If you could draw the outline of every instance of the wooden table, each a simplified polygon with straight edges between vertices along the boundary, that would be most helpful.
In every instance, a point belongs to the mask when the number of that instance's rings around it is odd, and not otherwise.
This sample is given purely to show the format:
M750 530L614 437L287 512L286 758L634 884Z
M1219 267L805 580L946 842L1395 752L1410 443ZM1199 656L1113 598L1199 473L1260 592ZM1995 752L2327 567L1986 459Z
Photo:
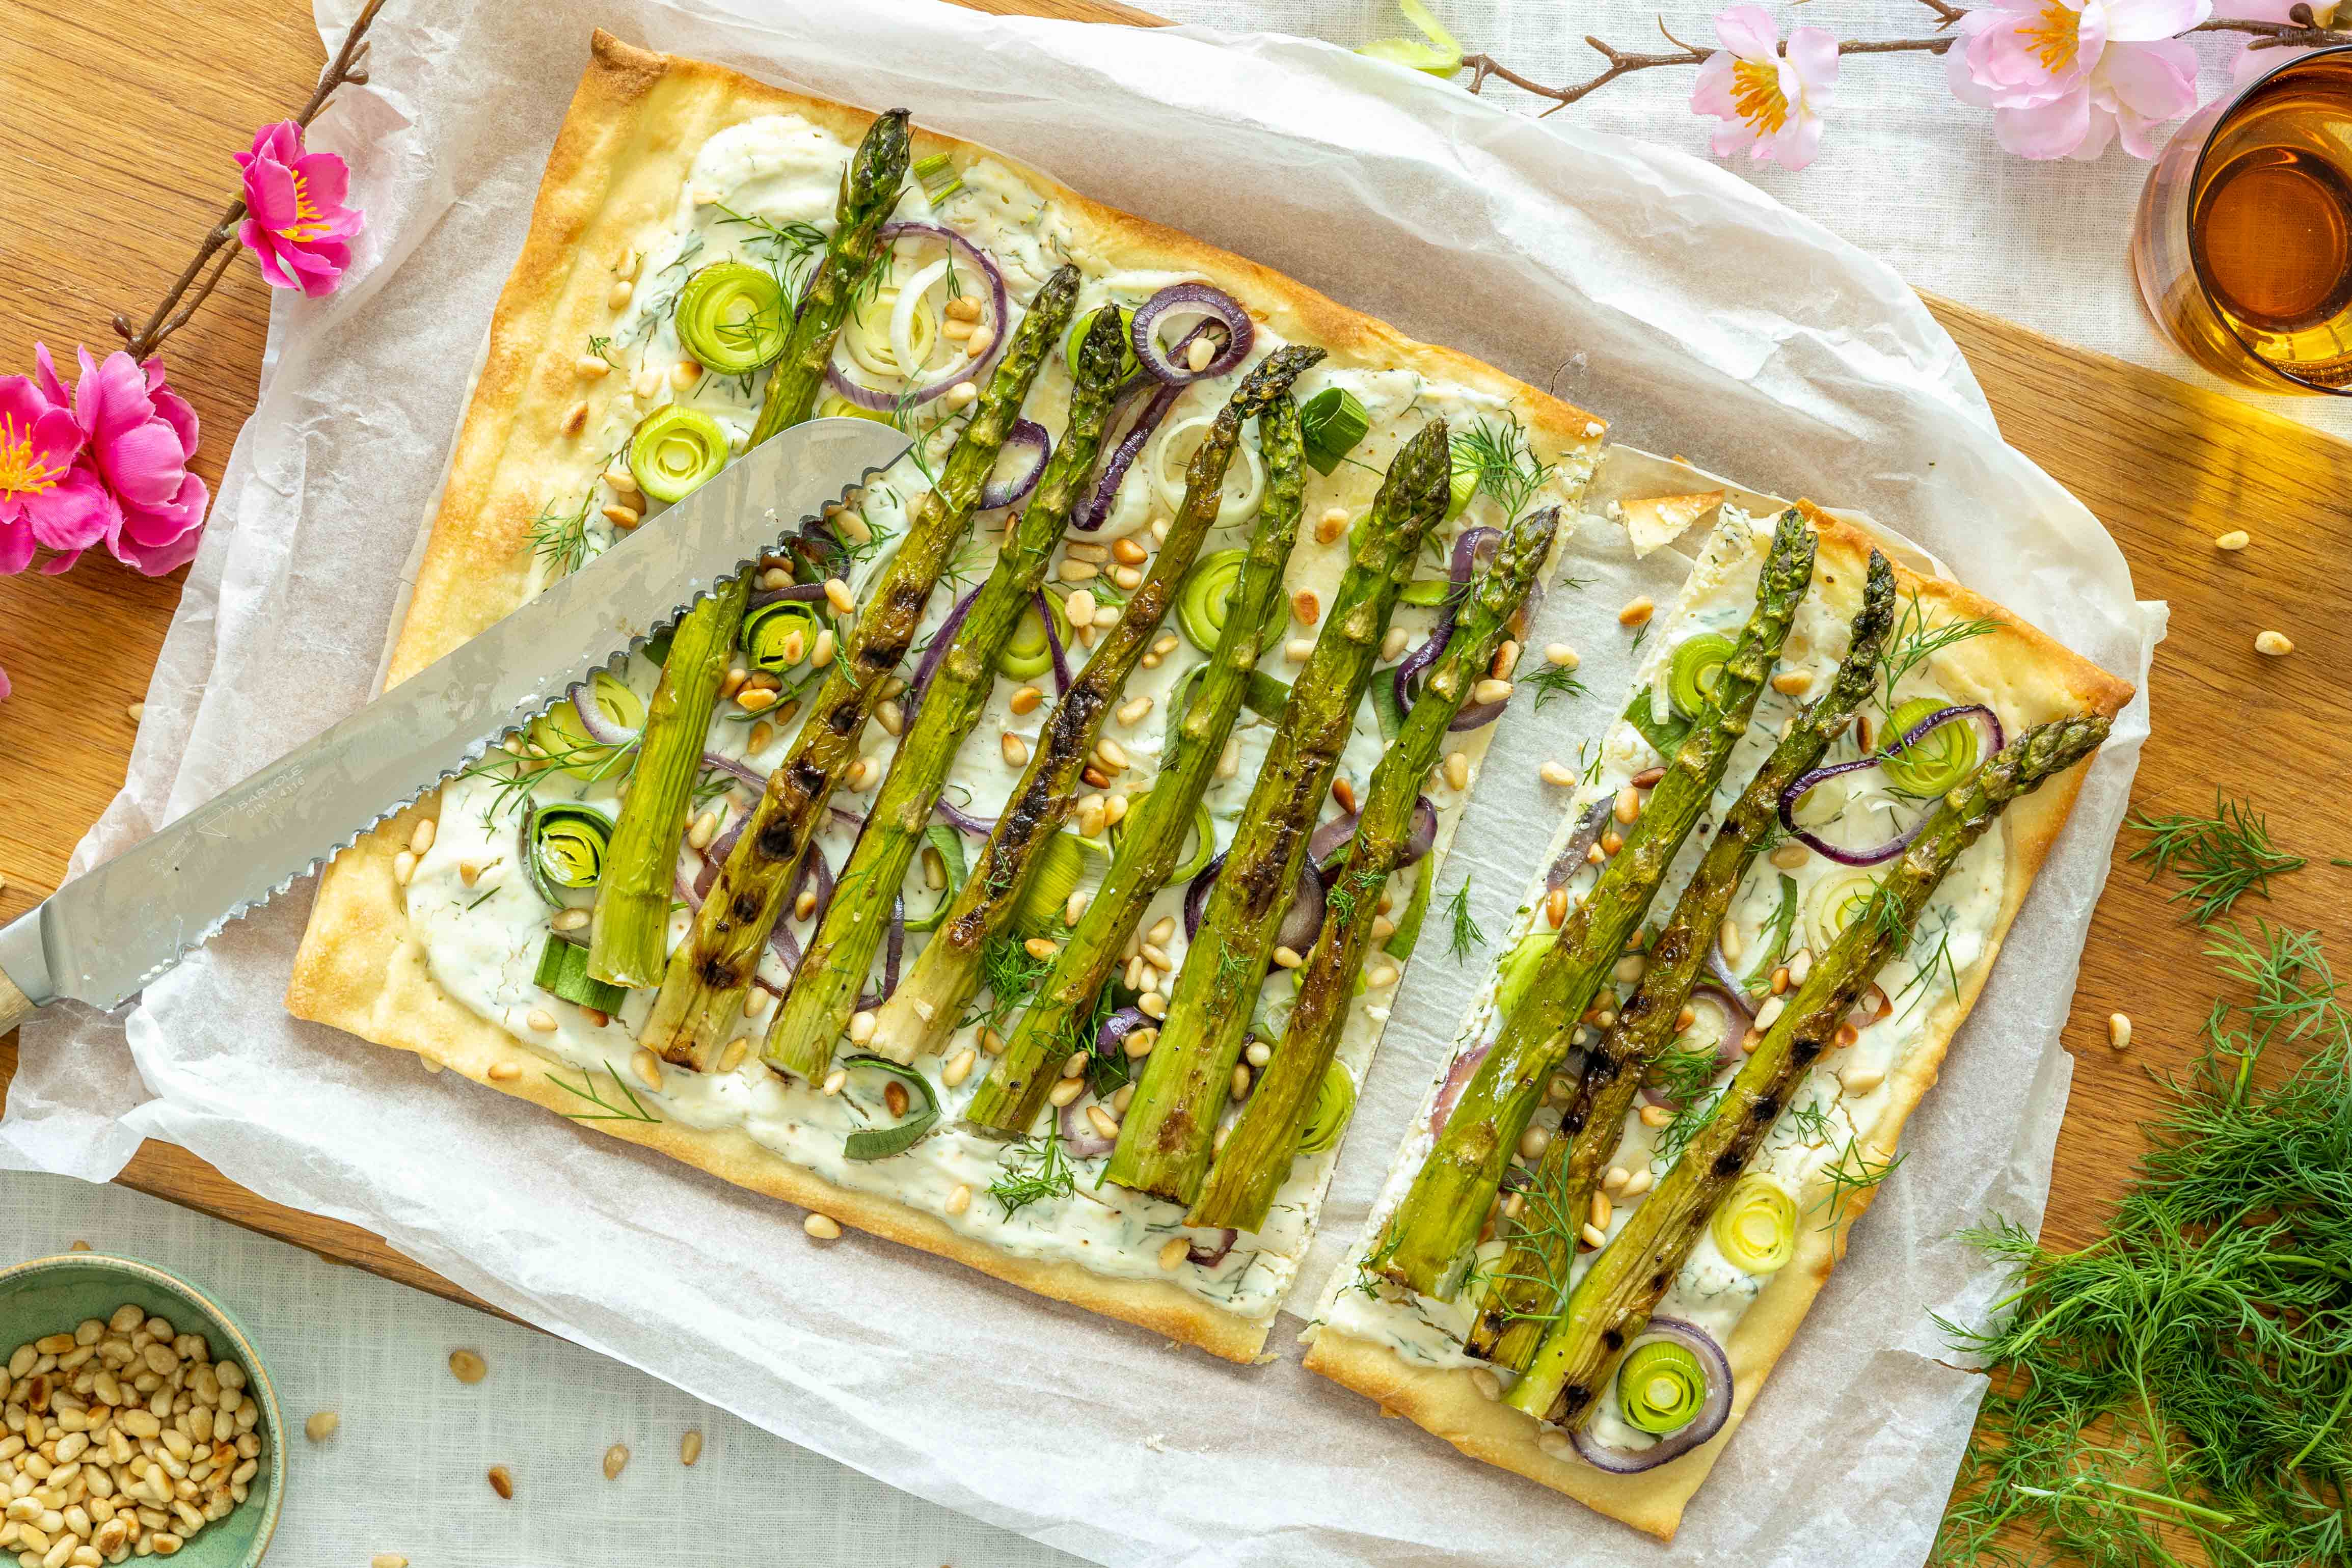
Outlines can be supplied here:
M2090 505L2124 547L2141 596L2171 601L2171 629L2151 677L2156 734L2144 753L2135 801L2143 812L2210 809L2217 783L2267 811L2282 844L2314 861L2254 913L2325 931L2346 963L2352 875L2326 862L2352 853L2352 703L2339 673L2352 667L2342 571L2352 560L2352 447L2156 373L2066 346L1947 300L1928 301L1967 353L2010 439ZM14 190L0 210L0 255L10 258L0 302L0 374L29 368L32 341L110 346L112 310L143 315L218 213L253 128L299 105L322 62L308 9L278 0L123 1L100 7L60 0L0 0L0 143ZM74 844L120 786L135 731L123 710L142 698L180 590L179 575L150 581L94 557L63 578L0 578L0 662L17 685L0 719L0 922L55 888ZM2078 1059L2074 1098L2059 1146L2045 1237L2056 1246L2091 1239L2142 1145L2135 1123L2163 1102L2147 1072L2187 1060L2216 989L2198 934L2126 858L2137 836L2125 834L2087 944L2067 1044ZM197 470L214 483L238 424L251 412L266 325L267 289L243 263L168 352L173 384L194 402L206 430ZM270 1205L176 1147L149 1142L121 1181L455 1300L471 1297L354 1227ZM1090 0L979 0L979 8L1145 23L1145 14ZM2120 1057L2106 1047L2106 1016L2120 1009L2137 1020L2133 1049ZM2285 629L2298 650L2284 661L2253 653L2255 630ZM2212 537L2242 526L2256 540L2242 555L2215 551ZM0 1092L15 1071L15 1037L0 1037Z

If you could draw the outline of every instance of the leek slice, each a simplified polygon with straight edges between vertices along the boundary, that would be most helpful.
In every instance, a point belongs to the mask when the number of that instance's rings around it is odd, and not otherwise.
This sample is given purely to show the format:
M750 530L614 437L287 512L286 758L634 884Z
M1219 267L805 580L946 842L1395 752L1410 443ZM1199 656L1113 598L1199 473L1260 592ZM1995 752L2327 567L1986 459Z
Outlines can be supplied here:
M1395 929L1383 947L1384 952L1402 962L1410 959L1433 896L1434 868L1438 856L1424 855L1419 862L1414 889Z
M1891 785L1906 794L1924 798L1937 797L1958 786L1977 769L1979 754L1979 727L1964 718L1945 723L1907 749L1897 749L1902 736L1921 721L1951 705L1928 697L1905 700L1893 711L1887 738L1891 750L1880 763L1880 771Z
M1795 1197L1769 1175L1756 1174L1740 1179L1713 1217L1710 1229L1720 1251L1733 1266L1751 1275L1769 1274L1787 1265L1794 1257L1798 1212Z
M676 404L656 410L641 421L630 441L627 458L630 470L646 495L664 502L676 502L719 473L728 458L730 445L724 428L708 414Z
M611 1015L618 1012L628 996L627 989L594 979L587 972L588 948L551 933L541 952L533 984L562 999Z
M1358 1103L1355 1081L1344 1065L1335 1059L1328 1063L1295 1152L1303 1155L1320 1153L1338 1143Z
M557 802L533 808L526 829L529 855L526 869L536 891L548 904L562 909L567 904L562 891L592 889L600 883L614 829L614 821L602 811L577 802Z
M1214 651L1227 616L1231 595L1243 572L1247 552L1242 548L1216 552L1196 562L1181 584L1176 606L1180 630L1203 654Z
M1637 692L1623 716L1662 758L1672 758L1688 733L1689 724L1683 721L1661 721L1656 716L1653 692L1646 687Z
M1663 1436L1685 1426L1699 1414L1707 1392L1706 1373L1696 1352L1675 1341L1657 1339L1637 1344L1621 1364L1617 1384L1620 1414L1628 1424L1643 1432Z
M904 928L909 932L936 931L969 875L961 837L957 829L943 823L933 822L925 827L926 854L938 854L944 868L945 885L932 911L924 917L907 919Z
M1797 882L1784 872L1779 876L1779 901L1765 928L1769 934L1759 961L1744 980L1743 988L1751 999L1768 990L1772 973L1785 960L1792 936L1800 900Z
M799 665L814 645L823 625L817 611L808 603L781 599L757 608L744 621L740 639L748 663L752 668L778 675ZM796 632L799 639L796 646L792 640Z
M941 324L940 311L928 296L932 284L946 274L948 264L940 260L923 269L900 285L886 285L874 290L853 310L840 334L840 342L853 362L870 375L886 380L913 380L923 371L937 350ZM906 303L906 353L909 363L901 364L900 347L894 336L902 302Z
M1107 846L1070 831L1056 832L1039 850L1035 867L1013 911L1014 928L1030 936L1046 935L1066 926L1066 908L1070 896L1079 889L1092 868L1092 858L1107 855Z
M1669 665L1669 697L1675 710L1685 719L1694 719L1706 705L1735 647L1732 639L1717 632L1701 632L1686 639L1675 648Z
M723 374L744 374L772 362L783 353L792 320L781 283L766 269L740 261L723 261L698 269L679 289L673 324L681 346L701 365Z
M1076 316L1066 332L1064 344L1064 356L1072 378L1077 377L1079 352L1101 310L1107 309L1117 309L1123 324L1131 326L1134 311L1131 307L1105 305ZM1123 349L1118 380L1121 384L1141 373L1141 367L1133 351L1130 331L1122 331L1122 338L1127 346Z
M1000 674L1028 682L1046 675L1054 666L1045 622L1033 601L1022 615L997 658L996 666ZM1071 644L1072 632L1066 611L1058 596L1049 593L1043 597L1054 620L1056 634L1066 650Z
M852 1161L868 1162L894 1156L908 1150L940 1120L938 1099L926 1076L914 1068L876 1055L859 1054L842 1058L839 1066L851 1071L873 1069L907 1085L913 1091L908 1117L887 1127L853 1131L845 1139L844 1156Z
M605 775L617 748L599 742L587 731L571 700L562 700L531 723L529 738L551 757L563 759L560 770L579 779L593 781ZM646 719L645 700L625 683L604 669L593 672L589 683L591 699L614 724L633 731L642 729Z
M1875 876L1868 869L1852 869L1832 874L1814 885L1806 897L1804 910L1807 932L1814 953L1825 953L1840 934L1869 908L1877 886Z
M1335 385L1315 395L1299 407L1304 458L1319 473L1328 477L1369 432L1369 416L1361 401L1350 391Z

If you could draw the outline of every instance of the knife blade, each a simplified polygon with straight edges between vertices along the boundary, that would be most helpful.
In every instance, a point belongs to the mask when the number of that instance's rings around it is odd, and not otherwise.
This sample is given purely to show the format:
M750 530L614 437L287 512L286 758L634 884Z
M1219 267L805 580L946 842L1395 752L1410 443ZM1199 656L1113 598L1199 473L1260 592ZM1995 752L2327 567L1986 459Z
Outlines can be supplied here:
M499 622L312 740L63 888L0 931L0 1032L61 996L114 1008L232 921L283 890L544 711L597 668L617 668L623 657L779 542L784 531L893 463L909 445L906 434L873 420L844 417L806 421L758 446L658 518L542 591Z

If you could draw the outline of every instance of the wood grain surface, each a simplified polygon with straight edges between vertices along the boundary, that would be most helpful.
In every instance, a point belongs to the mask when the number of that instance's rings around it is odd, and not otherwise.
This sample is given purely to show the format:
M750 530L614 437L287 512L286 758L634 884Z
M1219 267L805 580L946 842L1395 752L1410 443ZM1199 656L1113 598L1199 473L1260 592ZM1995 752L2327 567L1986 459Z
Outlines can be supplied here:
M2352 873L2326 863L2352 853L2352 704L2339 672L2352 667L2343 572L2352 555L2352 446L2159 374L2064 345L1947 300L1928 300L1973 364L2010 440L2086 502L2123 545L2142 598L2169 600L2172 620L2150 681L2154 724L2134 798L2142 812L2210 809L2217 784L2267 811L2282 846L2313 861L2243 911L2323 931L2341 962L2352 963ZM11 200L0 204L0 374L29 368L33 341L107 347L114 310L143 317L218 213L253 127L298 107L323 61L307 8L283 0L0 1L0 159L10 171ZM180 574L150 581L93 556L68 576L0 578L0 661L16 686L0 718L0 921L22 912L61 879L73 845L118 789L137 732L124 708L142 698L180 590ZM2045 1225L2048 1240L2071 1247L2093 1238L2141 1146L2135 1124L2162 1100L2149 1075L2188 1059L2216 988L2198 935L2126 858L2138 836L2126 832L2088 942L2066 1043L2078 1063ZM210 484L252 402L266 325L268 290L244 264L168 351L173 383L194 404L206 432L196 468ZM473 1299L360 1229L268 1204L178 1148L149 1142L121 1181L451 1299ZM1094 0L982 0L982 9L1146 24L1147 14ZM2256 655L2252 637L2265 626L2287 632L2297 651L2284 660ZM2129 1053L2107 1048L2106 1017L2119 1010L2137 1021ZM2254 536L2242 554L2215 550L2213 537L2239 527ZM0 1038L0 1092L16 1063L14 1036Z

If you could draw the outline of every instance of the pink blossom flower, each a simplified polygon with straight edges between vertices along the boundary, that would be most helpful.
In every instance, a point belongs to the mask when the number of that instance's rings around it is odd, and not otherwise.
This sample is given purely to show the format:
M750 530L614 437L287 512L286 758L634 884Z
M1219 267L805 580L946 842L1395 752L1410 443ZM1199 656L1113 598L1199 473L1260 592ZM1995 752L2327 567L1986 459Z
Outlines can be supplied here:
M2310 52L2309 47L2254 48L2251 39L2239 49L2231 63L2233 82L2242 85L2290 58ZM2288 11L2300 0L2239 0L2231 6L2231 14L2242 18L2292 25ZM2313 0L2312 8L2315 24L2321 27L2332 27L2340 6L2336 0Z
M83 550L104 536L110 504L93 472L81 461L85 436L61 395L50 395L56 381L44 347L37 351L48 387L21 374L0 378L0 574L21 573L30 563L37 547L55 552L42 571L52 574L69 569Z
M2197 58L2189 45L2175 37L2210 16L2211 0L1992 0L1965 16L1955 28L1960 40L1945 56L1952 89L1965 101L1994 109L1996 140L2007 151L2031 159L2095 159L2116 138L2135 157L2153 156L2152 127L2195 109Z
M249 213L238 230L241 240L254 252L265 279L275 288L299 288L311 298L330 294L337 286L352 255L347 240L363 228L363 213L343 205L348 190L348 169L337 155L305 151L301 127L288 120L263 127L257 132L251 152L235 155L243 172L244 196Z
M120 350L96 363L85 348L78 351L81 373L73 395L74 417L88 443L79 463L102 486L103 537L114 557L151 576L168 572L194 556L209 500L204 482L185 467L198 445L198 423L193 409L167 386L160 355L142 365ZM37 350L37 370L51 401L63 401L63 391L45 348Z
M1718 16L1715 25L1721 47L1702 65L1689 102L1693 112L1724 121L1712 135L1713 152L1726 157L1745 145L1752 158L1772 160L1793 171L1804 168L1816 154L1822 130L1822 112L1827 109L1840 67L1834 35L1819 27L1801 26L1790 32L1785 54L1780 51L1778 26L1760 5L1731 6Z

